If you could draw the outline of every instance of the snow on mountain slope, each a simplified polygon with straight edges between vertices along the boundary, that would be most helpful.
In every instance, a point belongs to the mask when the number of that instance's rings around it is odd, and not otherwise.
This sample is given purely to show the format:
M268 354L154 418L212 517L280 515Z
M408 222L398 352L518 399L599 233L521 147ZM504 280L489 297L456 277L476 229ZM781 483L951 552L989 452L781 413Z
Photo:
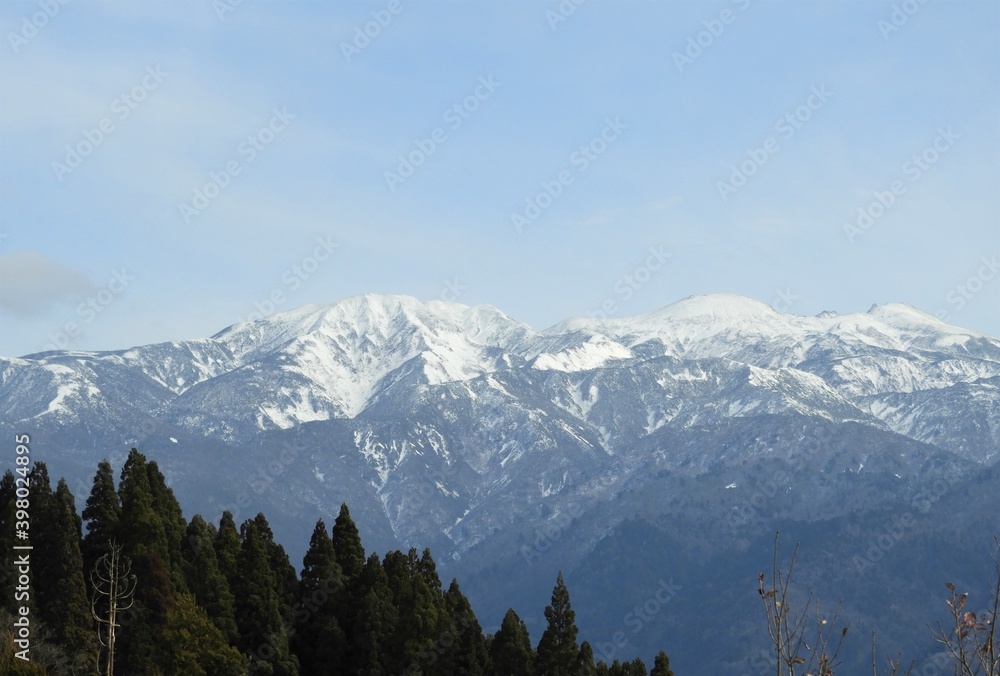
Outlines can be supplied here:
M541 353L531 363L532 368L539 370L580 371L598 368L612 361L628 359L634 356L628 348L601 335L595 334L582 344L568 348L558 353Z
M430 545L439 561L464 567L481 596L510 576L513 581L497 593L498 618L527 579L553 579L545 567L587 565L598 542L609 537L625 579L643 579L648 539L673 558L678 551L701 563L709 549L725 557L771 539L778 525L822 534L833 518L880 528L924 494L948 504L938 491L942 478L995 470L1000 451L1000 340L951 326L903 304L878 305L865 312L804 317L780 313L757 301L730 295L696 296L639 317L608 320L570 319L540 333L490 307L372 295L301 308L230 327L208 339L143 346L116 352L54 352L0 361L0 426L9 434L31 432L33 457L49 461L52 476L66 475L79 501L89 492L95 463L108 455L117 466L133 444L157 459L187 512L216 516L229 508L240 520L262 510L289 542L308 542L311 525L345 501L378 550ZM921 536L900 544L895 553L924 538L934 517L951 511L938 507L920 516ZM618 542L616 534L645 525L650 528ZM957 510L955 518L981 529L980 522ZM841 571L843 550L828 556ZM633 587L638 602L649 591ZM989 491L986 480L971 496Z
M254 322L232 326L213 338L239 356L245 364L255 364L254 380L276 383L293 379L299 382L299 395L284 393L268 407L267 418L282 428L304 419L356 416L379 391L380 387L394 372L417 360L418 381L432 384L470 379L496 368L499 357L535 332L489 306L472 307L439 301L423 303L409 297L368 295L349 298L328 306L309 306ZM307 404L302 387L312 390L312 400Z
M905 304L874 305L867 313L839 314L827 311L813 318L780 313L755 300L728 294L690 297L654 312L628 319L568 319L544 332L554 336L570 331L603 334L631 348L654 345L658 353L683 358L725 358L765 368L793 367L819 374L852 396L876 392L909 391L947 386L956 381L1000 375L1000 341L969 330L954 327ZM833 373L829 370L832 363L840 364Z
M538 396L529 374L613 372L608 382L618 382L599 403L578 380L544 396L588 429L586 439L619 448L675 419L691 424L717 409L730 417L786 410L837 420L858 419L943 443L961 433L958 424L938 415L935 429L903 422L909 395L969 385L953 398L986 392L979 383L1000 377L1000 340L948 325L904 304L875 305L868 312L805 317L781 313L755 300L729 294L690 297L643 316L617 319L568 319L540 333L489 306L472 307L441 301L422 302L406 296L363 295L320 306L306 306L227 328L209 339L144 346L114 353L56 352L0 361L0 408L14 421L40 418L93 419L110 426L119 425L117 407L144 409L183 429L214 433L232 442L268 429L288 429L307 422L353 418L380 400L398 402L425 395L428 386L481 380L509 405L543 406L524 399ZM654 378L634 370L646 360L666 357L676 361ZM997 437L1000 415L982 423L988 430L983 440ZM675 391L685 379L706 380L694 391ZM617 407L616 415L597 421L604 406ZM516 381L491 375L517 372L526 377ZM731 370L712 360L722 360L744 366Z

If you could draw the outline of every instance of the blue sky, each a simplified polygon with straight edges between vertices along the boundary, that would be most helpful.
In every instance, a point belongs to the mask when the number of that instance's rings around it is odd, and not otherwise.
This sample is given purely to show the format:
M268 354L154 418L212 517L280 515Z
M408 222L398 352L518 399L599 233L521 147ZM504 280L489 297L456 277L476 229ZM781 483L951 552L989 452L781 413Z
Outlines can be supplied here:
M16 356L52 348L117 349L150 342L203 337L251 316L373 291L490 304L540 329L568 316L641 314L697 293L733 292L797 313L865 311L874 303L906 302L958 325L1000 336L1000 5L991 1L646 2L606 1L408 2L75 2L6 0L0 4L0 355Z

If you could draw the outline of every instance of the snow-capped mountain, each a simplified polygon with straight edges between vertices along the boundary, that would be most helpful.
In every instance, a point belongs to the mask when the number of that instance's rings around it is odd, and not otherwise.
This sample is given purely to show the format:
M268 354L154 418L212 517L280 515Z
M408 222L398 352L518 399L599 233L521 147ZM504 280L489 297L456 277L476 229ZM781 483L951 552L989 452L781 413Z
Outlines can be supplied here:
M724 294L690 297L649 314L623 319L569 319L540 332L491 307L371 295L302 308L226 328L209 339L148 345L115 352L58 351L0 360L0 407L6 432L32 434L34 458L49 462L51 475L66 475L79 500L86 496L97 461L106 456L117 462L135 445L161 464L186 509L214 517L227 508L243 519L262 509L300 553L317 516L328 517L345 500L376 548L426 545L472 582L469 596L489 613L549 584L549 568L562 567L587 579L611 542L631 532L637 520L680 551L714 557L750 548L780 520L832 523L898 508L950 476L975 477L995 469L1000 451L1000 340L952 326L904 304L878 305L865 312L804 317L781 313L753 299ZM507 570L523 569L518 587L494 582ZM946 491L959 490L963 482L948 480Z
M690 297L653 313L626 319L568 319L541 333L489 306L472 307L439 301L425 303L403 296L357 296L326 306L308 306L227 328L209 339L145 346L117 352L53 352L0 361L1 405L6 420L19 424L62 425L72 420L107 421L116 429L128 429L129 408L196 433L208 431L226 440L247 439L264 430L283 429L318 420L355 419L378 401L463 383L468 393L474 380L502 392L501 377L545 371L581 374L610 370L624 372L672 361L684 365L648 386L646 416L664 423L678 382L710 381L716 385L698 396L712 396L720 385L751 387L747 396L729 403L727 416L742 416L766 406L767 399L787 390L780 407L839 420L853 419L952 449L967 447L965 431L948 434L947 401L957 397L988 414L998 401L996 378L1000 377L1000 340L949 325L901 303L874 307L866 313L804 317L779 313L763 303L730 294ZM572 383L552 394L548 403L569 411L575 423L599 432L587 418L594 403ZM989 461L1000 445L997 418L984 417L981 443L960 451L975 461ZM937 423L925 425L907 404L911 402ZM610 390L605 397L632 397L636 392ZM586 399L569 408L558 403L567 398ZM627 434L631 428L618 428L606 434ZM699 402L685 401L692 412Z

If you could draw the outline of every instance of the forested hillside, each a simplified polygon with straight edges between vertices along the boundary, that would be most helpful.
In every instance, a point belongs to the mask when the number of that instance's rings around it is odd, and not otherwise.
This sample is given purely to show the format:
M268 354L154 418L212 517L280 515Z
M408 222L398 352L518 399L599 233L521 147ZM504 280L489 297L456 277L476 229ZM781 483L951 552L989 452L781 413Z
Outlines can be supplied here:
M108 674L113 658L113 674L210 676L249 674L284 676L316 674L463 674L489 676L587 674L672 675L666 653L660 652L650 673L641 659L608 665L595 659L589 643L579 643L569 593L560 573L545 611L547 627L535 646L522 620L510 609L495 634L486 635L456 579L444 586L429 549L368 553L345 503L330 528L321 520L316 523L300 571L293 565L262 513L237 525L230 511L222 514L218 525L198 515L187 520L156 462L132 448L116 482L110 462L100 462L82 515L77 514L74 497L61 478L54 490L44 462L7 472L0 481L0 545L6 556L0 578L4 632L0 655L0 672L7 674ZM28 585L15 563L14 552L30 552ZM27 611L31 630L26 639L14 622ZM14 538L18 531L28 531L28 540Z

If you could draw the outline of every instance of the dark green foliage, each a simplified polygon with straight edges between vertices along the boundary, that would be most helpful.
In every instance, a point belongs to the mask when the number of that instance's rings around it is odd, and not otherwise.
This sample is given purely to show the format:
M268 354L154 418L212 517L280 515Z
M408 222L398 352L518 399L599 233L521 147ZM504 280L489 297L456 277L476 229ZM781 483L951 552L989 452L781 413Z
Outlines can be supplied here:
M592 648L589 642L583 640L578 657L578 674L581 676L596 676L597 672L597 666L594 657Z
M264 541L270 566L275 575L279 606L284 621L288 626L292 623L293 608L299 597L298 580L297 573L283 547L274 540L273 533L263 513L258 513L254 520L258 532Z
M300 599L295 611L296 630L293 640L293 646L299 658L302 674L324 674L341 673L347 650L347 638L336 617L336 609L346 593L343 573L337 561L330 536L323 521L319 519L311 536L309 549L304 557L300 586Z
M674 672L670 668L670 662L669 658L665 652L661 650L656 656L654 660L654 666L649 676L674 676Z
M575 618L561 573L545 613L548 625L535 654L525 625L511 608L496 635L486 638L467 598L454 579L445 591L429 549L365 556L360 534L344 504L329 535L323 520L316 524L299 578L262 513L244 522L238 532L231 512L224 512L217 529L198 514L188 523L157 465L133 448L122 470L117 491L111 464L101 461L84 512L86 536L65 480L53 492L44 462L30 470L33 576L31 612L36 621L32 656L41 670L14 658L10 633L0 634L0 673L94 673L98 644L90 612L89 569L117 541L135 579L134 604L120 615L115 654L115 674L210 676L341 674L427 676L446 673L474 676L646 675L642 661L596 665L588 642L577 648ZM0 544L7 553L14 544L17 476L9 471L0 480ZM0 586L9 605L16 578L0 567ZM654 671L655 676L672 676L665 653L659 653Z
M250 674L272 674L276 676L293 676L299 673L297 661L291 653L289 630L282 613L278 576L272 566L272 547L274 543L265 519L257 518L243 522L241 529L241 547L237 562L237 572L234 585L236 600L236 621L240 636L238 644L240 651L251 656Z
M648 676L648 672L644 663L639 657L632 661L623 663L616 659L608 670L609 676Z
M537 649L537 664L539 672L548 676L568 676L576 674L579 649L577 642L578 629L575 624L575 614L571 607L569 594L560 571L551 598L551 604L545 608L544 614L547 621L547 627L542 636Z
M90 605L88 599L81 550L81 521L76 512L75 501L64 479L60 479L55 494L55 520L52 527L56 532L56 559L51 563L52 574L56 575L55 595L59 600L55 607L55 621L50 624L53 640L65 647L70 658L71 667L86 671L91 670L96 662L96 654L93 648Z
M90 612L80 550L80 520L76 513L74 500L64 480L60 480L56 492L52 491L44 462L37 462L29 475L32 525L31 538L32 580L35 615L46 627L51 640L64 648L71 669L87 670L93 668L96 653L90 650Z
M347 505L342 504L337 518L333 527L333 544L337 559L349 584L358 579L365 564L365 555L358 529L351 518Z
M623 672L624 676L648 676L648 671L643 660L639 658L635 658L632 662L623 664Z
M429 548L425 548L419 560L415 565L414 570L419 573L431 590L440 593L442 590L442 584L436 569L436 564L433 559ZM411 561L415 556L415 550L411 550L410 555Z
M387 676L392 673L391 656L391 643L398 619L398 610L394 605L386 574L381 565L377 554L373 553L365 563L358 580L361 592L360 603L353 632L349 634L351 638L347 673L363 673L372 676ZM345 514L342 508L341 515Z
M385 557L383 563L393 601L399 613L399 619L391 646L392 657L391 662L395 671L406 669L426 668L430 666L433 652L426 644L433 638L449 629L444 599L439 588L435 591L432 586L438 581L436 572L430 571L431 583L427 582L428 568L417 556L414 548L406 555L399 551L389 552ZM437 660L436 653L432 659Z
M194 595L197 604L204 609L208 617L221 632L228 642L235 643L239 637L235 619L235 599L230 589L228 581L221 571L214 546L216 535L214 528L199 515L195 515L188 526L182 550L187 566L186 575L188 587Z
M15 537L16 495L15 479L13 473L8 469L0 480L0 557L0 609L15 611L14 592L16 584L15 569L13 565Z
M183 516L181 508L172 491L166 484L165 479L158 467L157 462L148 462L146 469L153 509L162 522L166 544L166 558L169 568L172 587L175 593L182 593L187 591L182 550L187 524Z
M513 609L509 609L504 617L500 628L494 636L490 649L494 672L498 676L531 676L534 672L534 667L535 656L526 626Z
M171 608L163 638L164 643L173 648L165 653L164 673L188 676L209 676L224 675L238 676L247 673L247 660L239 651L229 645L223 633L209 618L203 609L196 604L194 598L188 594L178 595L176 604Z
M122 513L119 531L123 555L132 562L132 572L138 579L135 595L135 605L128 615L130 622L121 635L116 658L116 670L120 664L124 673L155 673L163 661L163 653L170 649L161 640L174 601L168 541L162 520L155 510L144 456L133 448L122 470L119 486Z
M223 512L215 539L214 546L220 571L226 579L231 589L235 589L237 577L237 561L240 553L241 545L240 536L234 520L233 514L228 510Z
M471 676L483 676L491 671L490 663L486 642L481 628L467 599L461 591L456 580L452 580L448 590L444 593L445 607L450 620L450 635L447 648L440 661L442 673L467 674Z
M107 460L102 460L98 465L90 495L87 500L82 516L86 523L86 532L81 547L87 581L96 561L108 550L108 546L113 540L117 540L121 517L121 509L120 498L115 488L113 469Z

